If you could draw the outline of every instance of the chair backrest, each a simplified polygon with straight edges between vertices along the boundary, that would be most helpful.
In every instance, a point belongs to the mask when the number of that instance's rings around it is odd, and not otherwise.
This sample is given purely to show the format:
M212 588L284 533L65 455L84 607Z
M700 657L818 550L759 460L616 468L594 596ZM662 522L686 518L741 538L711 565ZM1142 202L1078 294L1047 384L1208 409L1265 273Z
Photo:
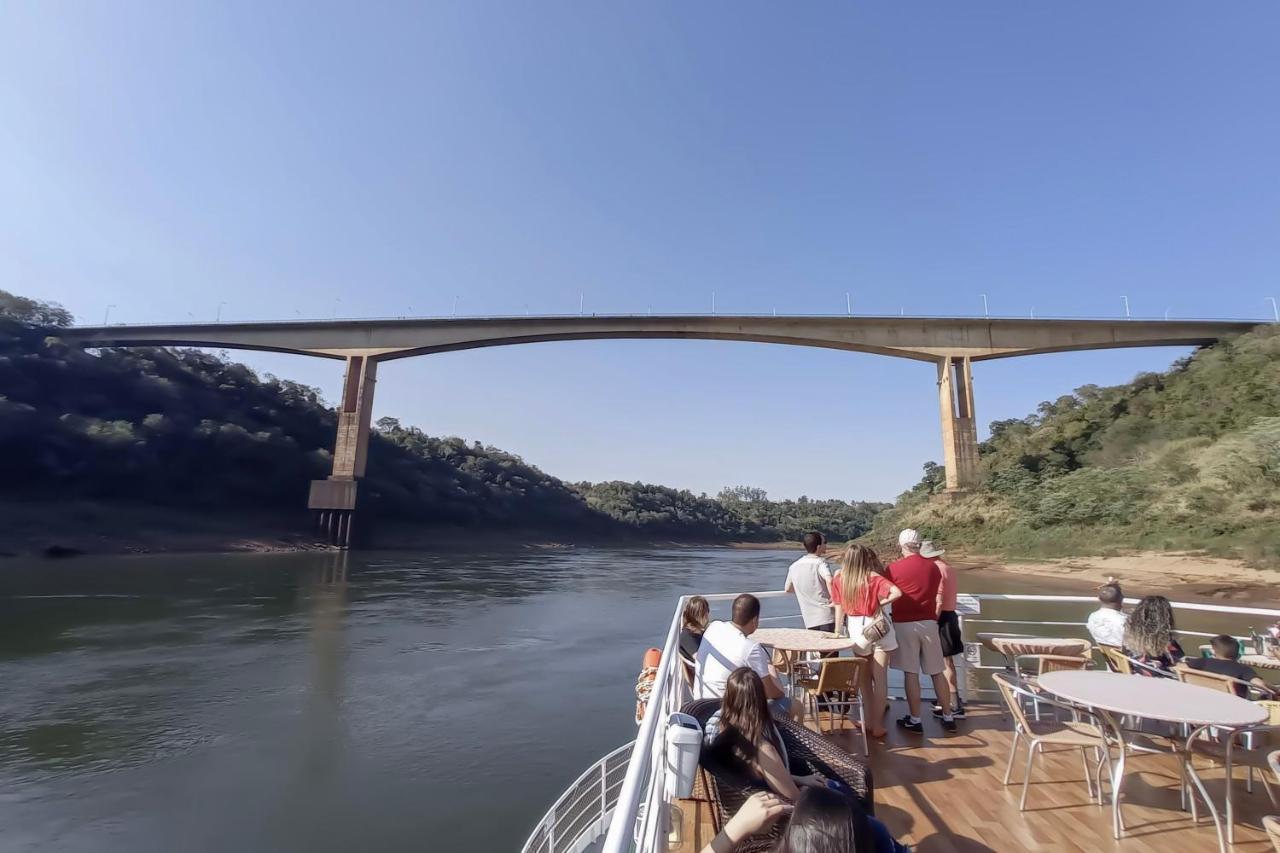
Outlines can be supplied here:
M820 670L816 692L825 693L831 691L856 691L860 689L863 667L867 665L867 659L855 657L848 658L827 658L820 661Z
M777 671L781 674L787 674L791 672L791 667L790 658L785 652L775 649L771 658L771 662Z
M1092 662L1088 657L1071 655L1041 654L1019 655L1016 661L1028 660L1037 662L1037 675L1042 675L1051 672L1063 670L1081 670L1089 668Z
M1273 846L1274 853L1280 853L1280 816L1276 816L1272 815L1263 817L1263 825Z
M1251 685L1247 682L1221 674L1195 669L1180 663L1173 668L1174 673L1180 681L1233 695L1238 695L1237 686L1244 687L1243 693L1247 694L1248 689Z
M1269 719L1266 724L1272 726L1280 726L1280 701L1274 700L1259 700L1255 702L1269 711Z
M1004 673L994 673L992 677L1000 691L1007 707L1014 718L1016 724L1024 731L1030 731L1031 728L1020 700L1020 695L1032 698L1036 698L1034 694L1014 682L1014 680Z
M1129 658L1117 647L1105 645L1100 645L1096 647L1102 655L1105 663L1110 670L1117 673L1129 675L1133 675L1133 669Z

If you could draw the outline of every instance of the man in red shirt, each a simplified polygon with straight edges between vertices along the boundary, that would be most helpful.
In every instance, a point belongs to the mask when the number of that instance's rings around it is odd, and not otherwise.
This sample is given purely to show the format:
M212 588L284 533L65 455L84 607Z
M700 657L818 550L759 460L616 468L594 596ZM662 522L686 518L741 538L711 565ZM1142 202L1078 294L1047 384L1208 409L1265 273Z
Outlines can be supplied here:
M930 676L941 708L947 711L941 715L941 726L948 732L956 731L956 722L951 712L950 690L944 674L944 662L938 628L938 605L942 574L934 561L920 555L921 536L915 529L905 529L898 535L902 558L887 566L887 573L891 582L902 590L902 596L893 604L892 613L898 647L892 654L892 665L903 672L909 713L897 721L899 728L918 733L922 733L920 673Z

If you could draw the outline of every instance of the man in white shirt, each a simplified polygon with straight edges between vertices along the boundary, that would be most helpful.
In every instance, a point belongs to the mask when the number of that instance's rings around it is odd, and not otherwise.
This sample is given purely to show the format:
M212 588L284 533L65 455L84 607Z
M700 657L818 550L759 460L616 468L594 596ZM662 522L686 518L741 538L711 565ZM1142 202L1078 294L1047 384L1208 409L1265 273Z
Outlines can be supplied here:
M1124 646L1124 635L1127 618L1122 609L1124 597L1120 585L1112 580L1099 588L1098 596L1101 606L1088 617L1087 627L1095 643L1120 648Z
M741 667L749 667L760 676L771 708L776 716L791 716L793 702L785 694L769 656L761 644L749 638L759 625L760 602L754 595L742 594L733 601L731 622L713 621L704 632L697 654L694 684L695 699L723 697L726 681L732 672Z
M790 565L785 583L784 591L796 595L806 629L830 632L834 631L834 612L830 591L832 573L825 557L826 543L821 533L809 532L802 537L806 554Z

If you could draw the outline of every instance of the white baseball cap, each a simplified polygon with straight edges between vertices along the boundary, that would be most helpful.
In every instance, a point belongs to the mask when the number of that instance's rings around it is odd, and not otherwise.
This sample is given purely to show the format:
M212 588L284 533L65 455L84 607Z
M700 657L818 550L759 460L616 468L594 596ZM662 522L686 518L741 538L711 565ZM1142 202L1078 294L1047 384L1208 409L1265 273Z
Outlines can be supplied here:
M921 536L917 530L908 528L901 531L898 538L898 542L900 546L920 545L921 541Z

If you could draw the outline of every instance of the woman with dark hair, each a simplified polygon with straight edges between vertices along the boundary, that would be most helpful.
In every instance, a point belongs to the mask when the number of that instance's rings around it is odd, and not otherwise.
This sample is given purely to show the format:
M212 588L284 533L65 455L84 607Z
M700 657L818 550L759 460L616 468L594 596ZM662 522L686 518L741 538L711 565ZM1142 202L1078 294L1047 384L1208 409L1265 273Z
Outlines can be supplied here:
M1168 599L1161 596L1146 596L1140 600L1126 621L1124 636L1124 652L1136 660L1150 667L1167 672L1186 655L1174 636L1175 626L1172 607ZM1141 674L1150 675L1145 670Z
M732 672L727 679L721 709L708 723L707 729L715 732L709 749L723 761L737 765L750 777L788 801L794 801L799 795L801 785L823 786L827 782L821 775L793 776L789 770L785 746L772 718L761 679L750 667L740 667Z
M865 813L857 803L841 793L825 788L812 788L804 791L796 802L790 820L774 853L910 853L909 849L897 842L882 823Z
M691 659L695 659L701 644L702 637L710 620L710 612L709 603L705 597L695 595L690 598L685 607L682 614L682 625L679 641L679 647L681 652Z

